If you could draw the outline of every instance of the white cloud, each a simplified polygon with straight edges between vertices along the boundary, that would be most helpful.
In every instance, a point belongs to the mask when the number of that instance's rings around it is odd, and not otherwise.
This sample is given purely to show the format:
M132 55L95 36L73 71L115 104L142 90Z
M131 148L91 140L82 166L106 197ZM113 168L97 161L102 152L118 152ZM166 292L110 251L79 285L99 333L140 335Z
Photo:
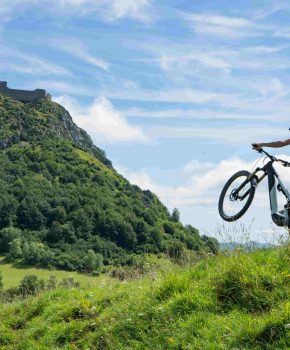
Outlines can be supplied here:
M205 14L188 14L184 15L185 20L186 19L193 30L201 34L208 34L218 36L222 35L225 36L243 36L248 31L248 27L253 25L249 21L242 18L234 18L230 17L213 15Z
M8 20L12 17L19 14L23 10L33 6L39 6L44 7L50 12L55 11L64 16L73 14L79 16L90 15L94 15L95 17L108 22L113 22L125 18L129 18L143 22L150 22L153 18L151 7L151 0L49 0L44 0L41 2L38 0L1 0L0 5L0 14L3 20Z
M185 55L180 55L170 56L164 55L157 59L162 69L166 71L178 68L179 69L185 69L190 63L194 62L203 66L206 66L213 69L220 69L226 71L224 72L228 72L231 70L231 66L229 62L224 58L220 57L218 53L214 53L204 52L200 51L202 52L198 52Z
M58 64L53 63L45 59L40 58L36 56L22 52L12 48L0 45L0 64L0 70L11 71L19 73L26 74L42 76L48 75L65 76L72 76L72 73L66 68Z
M107 91L106 95L112 98L120 99L135 100L143 101L166 102L194 103L201 104L216 101L222 99L226 99L230 98L230 96L218 93L208 91L204 91L195 89L169 89L167 90L149 90L115 91Z
M148 189L156 193L164 204L171 208L175 206L182 206L189 207L197 205L206 205L210 207L215 206L215 211L217 205L220 193L227 180L237 171L244 170L252 171L258 166L262 166L262 161L249 162L245 161L238 157L220 161L217 165L209 162L203 163L194 159L184 166L180 171L187 175L186 177L182 176L178 177L184 182L177 186L168 186L162 185L154 180L149 174L148 170L132 171L121 166L116 166L117 170L121 173L132 183L137 185L145 190ZM267 180L258 186L255 198L256 205L261 208L269 208L269 200L267 191ZM275 167L286 185L290 186L289 173L289 169L283 167L276 162ZM290 156L281 155L280 158L290 161ZM286 203L280 201L282 205Z
M96 67L100 68L104 70L108 70L109 66L109 63L101 58L96 57L90 54L87 47L82 43L78 40L70 38L69 39L59 40L52 40L51 43L53 47L59 50L63 51L72 55L73 56L78 58L83 61Z
M68 83L64 81L52 80L39 80L31 82L30 85L31 88L36 88L40 86L46 87L44 88L51 93L56 94L54 93L60 94L58 93L65 94L69 94L81 96L94 96L95 94L92 90L86 87L72 84L73 83Z
M118 143L127 142L145 142L146 138L141 128L129 124L125 117L121 113L114 109L110 102L104 98L95 99L91 106L84 108L79 105L76 101L66 96L60 96L60 97L53 99L68 109L76 123L90 133L94 139L95 136L100 144L100 142Z
M189 24L192 29L199 34L208 35L228 37L244 37L259 36L263 34L266 28L256 23L244 18L240 17L223 16L214 14L205 14L207 13L199 14L193 14L183 13L182 16Z
M214 167L214 163L210 162L201 162L198 160L194 159L189 162L183 167L183 171L186 173L191 173L205 171L210 169Z
M112 0L107 2L111 4L109 8L105 13L108 20L112 21L127 17L143 22L149 22L152 20L153 16L150 10L150 0Z
M224 120L268 120L270 121L274 119L279 120L288 120L289 118L288 114L280 117L277 113L266 113L254 114L246 113L244 114L240 112L232 113L225 111L220 111L215 108L211 110L212 109L173 109L161 109L157 110L137 108L132 108L130 109L126 109L122 111L125 115L133 117L139 117L153 119L171 119L176 118L184 121L189 119L204 120L215 120L219 119ZM275 86L271 85L257 85L256 89L260 89L263 94L273 93L273 87ZM279 84L277 84L278 89Z
M162 185L154 181L152 177L144 170L131 172L131 171L121 166L116 166L117 170L125 176L132 183L137 185L145 190L148 189L156 193L164 204L171 208L175 206L186 206L205 205L210 206L217 203L219 194L227 179L237 171L243 169L248 169L252 167L252 163L248 163L238 158L231 158L233 159L226 160L214 165L214 164L207 162L203 163L197 160L193 160L184 166L182 171L186 170L187 177L185 178L184 183L177 186L168 186ZM199 170L198 175L195 169Z
M274 134L276 139L279 137L284 138L286 134L286 130L282 128L276 128L265 125L254 125L251 123L247 125L238 125L231 127L226 126L222 127L181 127L159 126L152 127L148 133L152 139L183 139L187 138L196 139L203 139L209 142L237 145L243 145L248 144L250 148L251 142L259 142L258 139L272 139Z
M197 23L205 23L209 25L226 27L231 28L242 28L247 27L252 25L252 24L249 20L242 18L216 15L200 14L192 14L187 16L189 20L190 20Z

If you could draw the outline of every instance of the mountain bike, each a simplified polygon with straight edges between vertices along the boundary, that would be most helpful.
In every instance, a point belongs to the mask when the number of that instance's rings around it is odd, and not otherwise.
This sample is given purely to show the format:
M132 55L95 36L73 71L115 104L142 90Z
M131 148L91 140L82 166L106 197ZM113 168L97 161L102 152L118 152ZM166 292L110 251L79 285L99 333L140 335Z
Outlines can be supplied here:
M286 226L290 227L290 194L280 179L279 176L273 166L273 162L279 162L285 167L290 167L290 163L282 159L278 159L271 155L261 148L257 151L265 156L269 160L262 168L258 167L251 173L246 170L242 170L234 174L226 183L220 195L218 207L220 216L226 221L230 222L235 221L242 217L246 212L250 206L253 200L257 186L264 178L268 176L268 184L271 213L272 219L277 226ZM286 202L283 210L279 212L277 198L277 190L285 196Z

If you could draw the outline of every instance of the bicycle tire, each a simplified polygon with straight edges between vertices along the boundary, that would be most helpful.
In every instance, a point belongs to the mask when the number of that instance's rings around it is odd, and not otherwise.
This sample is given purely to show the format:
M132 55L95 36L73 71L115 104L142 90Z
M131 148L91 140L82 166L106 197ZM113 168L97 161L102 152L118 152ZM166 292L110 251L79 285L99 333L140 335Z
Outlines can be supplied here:
M226 183L220 195L218 207L220 216L226 221L230 222L235 221L242 217L246 212L250 206L253 200L255 193L255 188L252 182L251 183L250 188L250 192L246 199L245 204L236 214L230 216L225 213L224 206L224 202L227 191L233 182L240 177L247 177L251 174L249 172L245 170L241 170L233 175Z

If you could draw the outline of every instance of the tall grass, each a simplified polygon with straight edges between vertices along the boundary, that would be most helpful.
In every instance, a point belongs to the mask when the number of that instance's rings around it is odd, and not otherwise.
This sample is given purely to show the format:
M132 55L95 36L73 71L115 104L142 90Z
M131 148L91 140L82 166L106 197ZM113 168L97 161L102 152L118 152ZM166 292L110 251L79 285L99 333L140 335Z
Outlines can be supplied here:
M0 305L0 349L26 350L41 349L80 349L123 350L137 349L156 350L199 350L208 349L227 350L231 349L256 350L260 349L274 350L290 348L290 334L289 330L290 316L290 291L289 276L290 256L289 245L273 249L257 251L248 254L239 250L229 254L222 254L205 258L191 266L176 266L169 271L157 272L138 279L132 279L107 285L106 281L95 288L87 287L69 290L59 289L12 303Z

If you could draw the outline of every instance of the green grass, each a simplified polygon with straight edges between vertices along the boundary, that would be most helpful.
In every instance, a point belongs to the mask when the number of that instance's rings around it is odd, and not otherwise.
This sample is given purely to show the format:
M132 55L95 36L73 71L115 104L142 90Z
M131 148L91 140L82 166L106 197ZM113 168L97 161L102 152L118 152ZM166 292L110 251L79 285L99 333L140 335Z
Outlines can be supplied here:
M58 270L49 270L45 269L28 267L26 268L18 268L13 266L13 264L4 263L2 258L0 256L0 273L2 273L3 281L5 288L15 287L18 286L20 281L27 275L35 275L39 278L43 279L47 279L52 275L56 276L57 280L61 281L64 278L73 277L75 281L79 282L83 285L87 285L93 287L97 286L105 277L104 276L100 277L95 277L85 274L74 272L70 272Z
M95 287L86 287L70 290L59 289L12 303L0 305L0 349L27 350L57 349L144 350L267 350L290 349L290 331L286 325L290 323L290 291L289 276L290 256L289 245L266 251L259 251L248 254L238 251L231 255L222 254L216 257L209 257L198 262L193 266L184 267L176 266L172 267L170 272L165 270L149 274L145 277L116 283L109 283L109 279Z

